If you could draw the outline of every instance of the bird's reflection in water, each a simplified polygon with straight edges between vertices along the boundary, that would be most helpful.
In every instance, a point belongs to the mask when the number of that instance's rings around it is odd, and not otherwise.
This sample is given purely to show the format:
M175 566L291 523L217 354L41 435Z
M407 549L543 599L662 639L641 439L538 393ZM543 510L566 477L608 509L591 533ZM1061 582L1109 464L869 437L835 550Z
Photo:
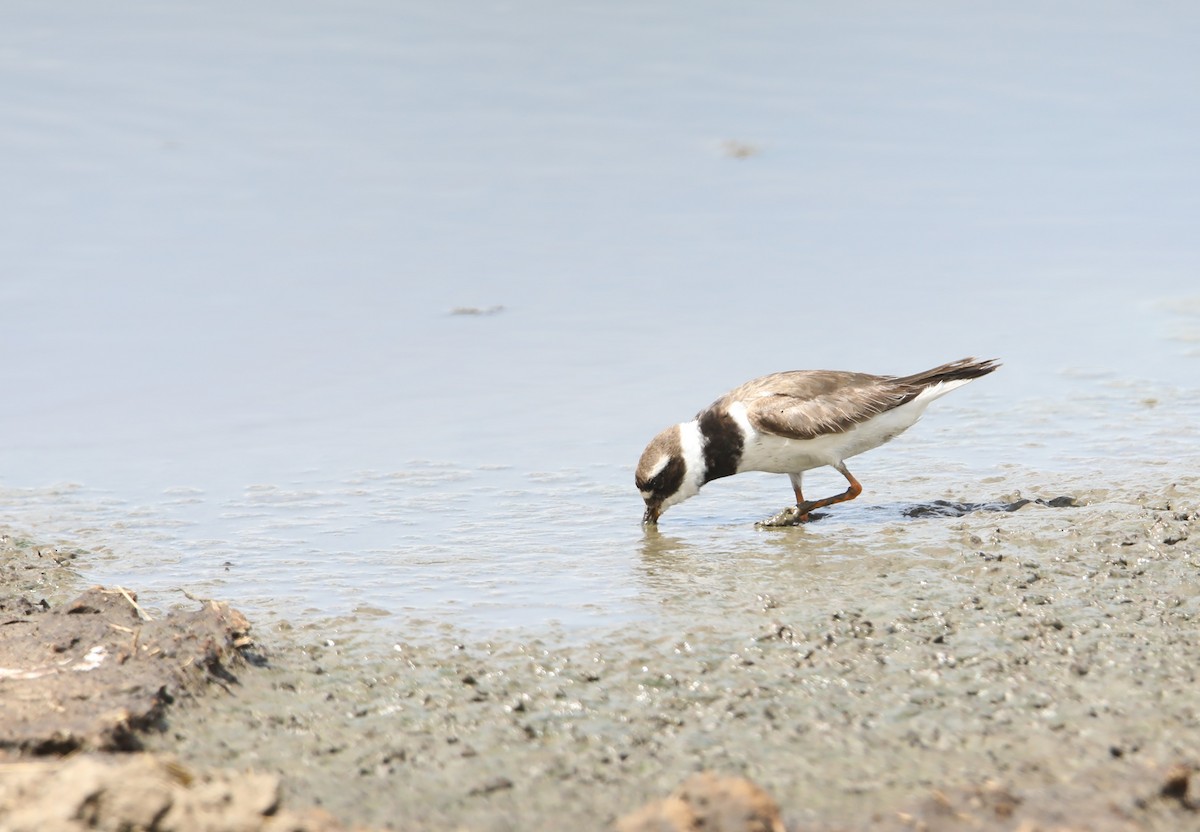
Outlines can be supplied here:
M640 544L640 557L637 569L646 587L657 593L664 591L676 591L693 583L698 572L709 572L712 567L713 548L711 537L705 538L703 543L696 543L681 536L663 533L655 526L645 526Z
M807 532L802 528L778 530L775 534L763 534L748 523L714 527L705 524L703 530L691 526L671 535L651 526L646 527L639 545L640 557L635 568L646 590L663 602L670 596L681 602L684 595L694 599L716 593L724 594L738 586L766 580L779 563L792 559L803 562L808 559L803 542Z
M640 557L637 570L647 585L657 589L676 587L695 566L695 560L703 548L679 536L660 532L657 526L644 526L642 539L640 543Z

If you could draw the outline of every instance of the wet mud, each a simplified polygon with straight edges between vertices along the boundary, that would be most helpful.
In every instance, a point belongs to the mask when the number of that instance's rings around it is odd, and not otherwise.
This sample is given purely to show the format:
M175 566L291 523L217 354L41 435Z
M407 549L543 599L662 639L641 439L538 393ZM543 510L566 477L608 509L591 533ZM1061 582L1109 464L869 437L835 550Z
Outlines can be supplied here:
M904 522L928 524L904 556L823 564L793 556L774 565L773 584L739 583L733 570L711 617L694 616L668 631L638 626L564 639L407 640L399 633L388 651L370 648L326 622L303 621L259 636L265 662L238 668L235 681L175 688L170 708L136 734L140 745L194 771L252 770L272 779L282 806L320 806L345 823L397 829L705 829L822 830L979 829L1200 830L1200 684L1200 552L1194 527L1200 515L1200 482L1190 478L1146 493L1074 489L1068 499L998 498L991 508L933 504ZM123 596L106 595L124 627L137 613ZM906 532L888 526L876 533L902 548ZM808 533L802 529L764 533L764 541ZM9 743L27 756L32 745Z
M924 514L919 547L901 557L820 564L791 553L778 561L772 585L739 584L736 570L708 603L719 613L695 617L667 633L633 626L573 640L397 641L383 657L316 627L275 634L271 668L253 675L222 703L186 709L157 742L214 765L267 767L283 776L285 794L318 801L340 817L392 828L549 829L568 823L586 829L608 828L622 816L671 793L700 770L747 778L777 800L788 829L899 829L902 817L972 815L982 828L1013 829L1025 822L1065 828L1162 829L1200 828L1194 803L1160 796L1169 770L1200 766L1197 673L1200 662L1200 553L1192 536L1197 513L1195 480L1144 493L1079 491L1036 499L1007 496L964 512L933 503ZM877 530L902 546L906 531ZM763 533L768 542L806 529ZM688 565L660 560L654 568L686 569Z

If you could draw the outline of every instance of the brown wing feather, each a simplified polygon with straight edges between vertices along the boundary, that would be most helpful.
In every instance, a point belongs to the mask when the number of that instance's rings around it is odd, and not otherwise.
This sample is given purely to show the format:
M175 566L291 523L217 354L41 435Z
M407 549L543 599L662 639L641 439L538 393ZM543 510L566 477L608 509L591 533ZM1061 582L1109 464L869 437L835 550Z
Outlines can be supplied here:
M854 425L909 401L920 392L921 387L902 383L893 377L833 371L798 371L776 374L750 382L725 396L725 402L741 401L746 407L748 418L754 427L763 432L795 439L810 439L823 434L844 432Z
M751 424L760 431L793 439L811 439L823 434L843 432L871 417L895 408L913 399L925 388L943 382L976 378L994 371L1000 365L994 360L978 361L972 357L945 364L924 372L902 377L838 371L796 371L777 373L747 382L720 399L712 407L727 406L737 401L744 403Z

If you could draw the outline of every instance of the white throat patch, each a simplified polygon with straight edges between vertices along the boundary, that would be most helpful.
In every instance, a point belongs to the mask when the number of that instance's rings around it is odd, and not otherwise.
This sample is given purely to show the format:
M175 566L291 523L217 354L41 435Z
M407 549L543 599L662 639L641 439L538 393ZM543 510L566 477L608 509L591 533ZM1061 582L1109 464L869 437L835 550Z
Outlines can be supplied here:
M688 475L685 479L700 478L704 471L705 466L703 450L703 437L697 419L679 425L680 441L683 458L685 462Z
M684 478L678 490L664 501L663 508L677 504L698 493L705 474L705 466L703 450L703 437L697 419L678 425L681 453L685 466Z

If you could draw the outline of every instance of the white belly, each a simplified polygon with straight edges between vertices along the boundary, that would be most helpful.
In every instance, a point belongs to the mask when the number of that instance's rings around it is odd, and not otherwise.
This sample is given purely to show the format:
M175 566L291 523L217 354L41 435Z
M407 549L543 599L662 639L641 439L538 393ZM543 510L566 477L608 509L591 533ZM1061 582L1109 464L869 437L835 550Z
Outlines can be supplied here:
M735 404L733 416L747 433L738 472L759 471L774 473L797 473L819 467L835 465L847 459L888 442L918 421L928 404L935 396L920 396L912 401L874 417L844 432L805 440L791 439L754 431L745 417L744 408L739 414Z

